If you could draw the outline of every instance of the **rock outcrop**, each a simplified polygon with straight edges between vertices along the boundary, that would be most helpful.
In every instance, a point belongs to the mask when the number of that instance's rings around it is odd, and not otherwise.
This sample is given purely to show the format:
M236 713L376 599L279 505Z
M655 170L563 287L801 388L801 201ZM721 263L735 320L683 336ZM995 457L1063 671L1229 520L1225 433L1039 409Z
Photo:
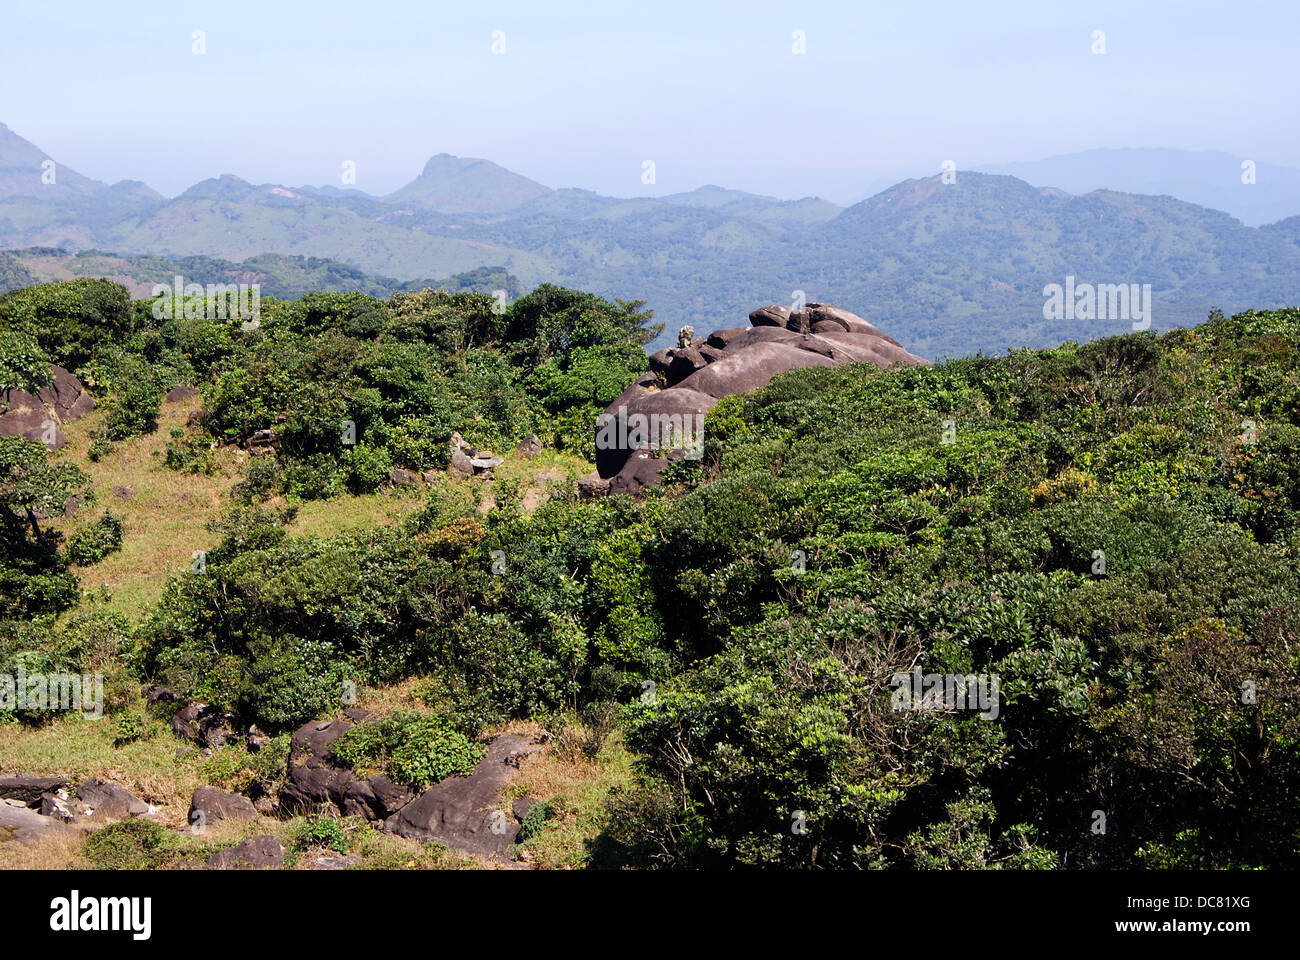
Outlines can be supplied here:
M450 470L454 475L465 477L485 474L491 476L493 469L504 462L504 458L496 456L490 451L478 449L466 442L459 432L454 432L449 442L450 454Z
M279 793L280 807L284 812L332 810L343 815L360 815L369 820L383 820L399 810L414 796L413 790L393 782L386 774L378 773L361 778L351 769L338 765L332 755L332 744L355 725L350 720L341 719L330 721L312 721L300 727L292 736L288 766L288 781ZM356 710L354 719L364 719L364 712Z
M62 777L40 777L19 774L15 775L0 776L0 799L16 800L30 807L39 807L42 794L59 790L67 785L67 780Z
M387 832L422 841L439 841L455 851L506 861L523 817L501 807L501 794L528 755L546 748L526 736L504 733L494 738L470 776L451 776L418 793L380 773L362 777L332 756L333 743L368 715L358 707L345 719L311 721L298 729L292 737L287 780L279 792L279 814L312 813L360 815ZM335 869L347 866L334 864L321 867ZM199 806L199 795L196 791L194 806Z
M174 734L184 739L193 741L202 747L218 747L237 735L236 726L237 718L232 714L211 705L198 701L188 700L171 718L171 728Z
M95 826L127 819L154 815L157 810L119 785L96 777L82 782L73 797L63 786L40 794L38 813L43 817L78 826Z
M203 786L194 791L188 817L189 821L192 825L213 823L222 820L256 820L258 815L251 801L242 795L230 793L210 786Z
M19 800L0 799L0 842L12 840L23 843L33 843L55 835L76 835L80 833L78 829L58 819L40 814Z
M384 830L411 839L441 842L452 849L493 859L507 859L507 852L519 832L520 822L516 816L507 814L498 806L502 792L517 771L521 760L541 748L526 737L514 734L502 734L492 741L485 755L469 777L452 776L428 788L385 822Z
M829 304L809 303L801 312L782 305L763 306L749 314L750 326L719 329L705 337L695 337L693 328L683 326L677 347L658 351L650 357L650 369L607 407L596 428L596 472L578 485L582 497L621 493L636 494L657 483L664 467L672 460L699 456L704 417L721 398L760 389L779 374L800 368L858 362L884 368L927 364L861 317Z
M94 400L76 377L63 367L51 365L51 383L34 393L12 388L0 393L0 436L21 436L33 441L45 443L53 449L59 449L67 443L60 428L65 424L76 421L94 409Z
M215 870L244 869L277 869L284 863L285 851L278 838L270 835L248 838L235 847L220 850L210 856L206 862L206 869Z

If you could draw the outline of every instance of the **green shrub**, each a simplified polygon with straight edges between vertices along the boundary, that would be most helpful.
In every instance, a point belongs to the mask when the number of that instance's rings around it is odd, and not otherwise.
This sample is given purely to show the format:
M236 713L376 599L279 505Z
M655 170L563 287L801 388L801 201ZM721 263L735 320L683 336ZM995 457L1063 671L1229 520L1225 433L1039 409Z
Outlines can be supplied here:
M117 392L112 395L108 402L104 428L105 436L111 440L122 440L151 433L157 428L157 420L164 391L152 376L129 378Z
M92 437L88 450L88 459L92 462L99 462L113 450L113 444L109 437L102 431L95 431Z
M48 283L0 295L0 323L24 332L38 341L42 350L55 362L71 370L87 362L97 351L130 331L134 323L134 311L129 292L120 285L104 279L78 278L73 280Z
M97 868L113 870L142 870L155 869L167 862L174 849L174 841L166 829L152 820L134 819L111 824L96 831L87 838L85 845L85 855Z
M209 441L201 435L191 435L181 428L172 428L166 447L165 465L169 468L183 473L213 475L217 469L217 464Z
M400 712L382 720L364 722L346 733L333 746L334 755L342 762L355 768L376 767L386 770L395 782L421 789L453 775L468 776L483 755L483 748L458 731L446 716L422 714L417 712Z
M139 741L143 736L147 726L147 719L142 715L135 713L125 713L117 716L114 746L122 746Z
M49 384L51 379L50 362L34 337L19 331L0 329L0 395L12 388L33 393Z
M556 812L554 805L546 801L539 801L531 806L524 818L516 839L517 843L525 843L538 835L546 822L553 818Z
M67 551L69 561L81 567L97 563L122 546L122 524L120 519L106 510L99 520L77 532L68 542Z
M324 847L339 853L346 853L348 845L346 834L341 824L337 819L325 817L306 820L297 829L291 846L294 851L300 852L312 847Z

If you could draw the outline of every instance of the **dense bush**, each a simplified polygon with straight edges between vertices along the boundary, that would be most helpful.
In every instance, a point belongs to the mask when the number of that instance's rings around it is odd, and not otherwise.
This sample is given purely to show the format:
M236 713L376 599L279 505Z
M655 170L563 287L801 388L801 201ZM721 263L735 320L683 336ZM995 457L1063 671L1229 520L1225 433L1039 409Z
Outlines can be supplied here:
M67 553L70 562L80 566L93 565L122 546L122 524L120 519L106 510L100 519L78 531L68 542Z
M855 366L794 371L711 412L703 461L677 464L644 500L555 498L526 515L505 481L496 484L496 508L480 514L469 484L432 488L423 507L398 523L324 537L287 535L293 508L272 512L256 504L373 490L393 467L442 468L451 431L501 450L529 431L570 450L587 450L594 412L645 367L646 317L637 306L544 286L500 311L480 294L320 295L264 304L261 329L137 316L85 361L113 409L148 411L151 394L133 399L123 375L145 364L150 392L174 382L202 383L208 412L201 430L174 438L173 465L186 469L206 438L242 444L269 429L273 451L250 460L201 570L173 578L122 651L134 672L280 732L337 708L347 683L383 684L415 677L431 712L360 724L338 744L340 758L419 786L473 767L477 731L515 718L578 717L590 732L590 757L616 724L637 760L636 785L611 797L597 862L664 866L898 868L1300 866L1300 658L1300 371L1300 309L1213 317L1201 327L891 371ZM121 641L115 624L49 625L78 595L58 539L41 527L86 480L25 441L0 441L0 653L43 656L49 663L85 662L85 649ZM913 670L997 680L991 709L899 709L892 677ZM57 337L38 344L53 357L69 346Z
M451 775L468 776L482 757L483 750L462 733L445 716L421 714L408 711L394 714L381 720L364 722L346 733L332 745L333 754L344 764L358 768L376 768L387 772L395 782L420 790Z
M112 870L142 870L155 869L167 862L174 850L175 843L168 831L159 824L149 820L133 819L110 824L97 830L85 840L85 855L97 868Z
M25 288L0 295L0 327L20 331L35 339L45 353L55 362L69 369L74 369L90 360L104 345L120 339L134 328L135 311L125 287L104 279L78 278Z
M75 465L49 462L45 446L21 438L0 437L0 636L5 632L5 621L22 621L54 614L75 603L79 594L77 580L67 572L68 559L58 549L58 537L40 528L41 518L63 512L72 498L83 492L88 479Z
M35 338L21 331L0 329L0 395L11 389L22 390L33 393L49 384L51 378L49 358L43 351Z

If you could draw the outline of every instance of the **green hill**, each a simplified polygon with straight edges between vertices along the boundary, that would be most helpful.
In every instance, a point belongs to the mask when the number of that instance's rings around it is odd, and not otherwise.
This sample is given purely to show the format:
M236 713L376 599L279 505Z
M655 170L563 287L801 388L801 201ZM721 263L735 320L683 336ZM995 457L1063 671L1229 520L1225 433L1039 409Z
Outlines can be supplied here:
M17 708L0 722L0 773L112 777L151 797L165 826L184 827L190 791L202 783L273 798L283 784L289 732L359 702L394 729L447 731L459 744L512 728L547 740L548 759L522 769L527 794L550 805L516 852L534 865L662 868L933 869L1256 869L1300 866L1300 693L1295 638L1300 631L1300 308L1244 312L1161 334L1149 331L895 370L856 365L798 370L716 404L705 421L703 459L675 463L646 498L580 499L572 480L589 467L595 414L646 368L643 346L655 333L642 306L545 285L502 307L481 293L322 294L265 302L257 329L231 319L161 319L109 282L84 278L0 295L0 366L27 378L51 360L80 374L98 400L58 452L13 436L0 441L0 669L103 671L108 723ZM178 758L167 707L148 707L139 691L148 682L214 706L237 733L207 755ZM447 865L355 819L336 841L366 865ZM98 845L77 839L47 850L0 843L0 860L16 865L81 866ZM510 456L489 476L448 470L453 435ZM378 723L356 747L358 758L401 775ZM160 842L152 866L184 863L196 848L178 834ZM291 838L317 828L293 815L264 827ZM531 433L543 441L537 461L514 449ZM252 724L269 736L256 753L242 743ZM175 384L194 384L200 396L164 401ZM980 230L975 211L955 209L961 230Z
M885 327L927 358L957 356L1122 333L1125 325L1044 319L1044 287L1072 278L1088 284L1150 284L1156 330L1195 323L1216 306L1229 312L1287 304L1300 274L1295 218L1263 227L1248 227L1227 214L1175 199L1098 190L1077 197L1008 176L959 172L951 185L936 177L905 181L845 210L814 197L790 202L715 186L659 198L615 198L575 189L552 190L487 161L437 155L413 182L382 199L351 190L254 185L230 175L203 181L173 199L159 198L140 184L96 185L71 178L58 192L32 188L39 150L5 130L24 190L0 198L0 247L58 246L173 257L210 256L238 262L267 253L338 261L358 271L408 282L500 266L529 288L545 281L648 302L665 322L666 332L654 347L666 345L682 324L701 329L733 325L758 303L788 303L798 297L837 303Z
M549 188L516 174L486 160L454 157L448 154L438 154L429 160L418 178L384 198L391 204L452 214L469 213L494 213L513 209L551 192Z

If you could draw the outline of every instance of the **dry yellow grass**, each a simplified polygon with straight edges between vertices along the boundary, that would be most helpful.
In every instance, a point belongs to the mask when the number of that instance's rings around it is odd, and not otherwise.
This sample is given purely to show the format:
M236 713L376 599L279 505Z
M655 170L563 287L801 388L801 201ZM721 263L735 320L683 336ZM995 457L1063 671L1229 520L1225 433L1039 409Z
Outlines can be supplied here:
M112 718L85 718L75 714L57 718L43 727L30 728L15 724L0 725L0 774L25 773L41 776L63 776L76 783L95 776L121 784L144 801L160 808L161 821L178 826L185 824L192 791L208 782L201 766L204 759L198 751L178 760L176 750L185 745L168 731L155 730L154 735L120 747L112 745L116 729Z
M206 528L235 505L229 494L248 455L237 449L223 448L216 450L217 474L211 475L181 473L165 466L166 445L172 428L183 428L195 402L162 403L157 429L149 435L115 443L110 453L95 463L87 456L93 432L102 424L103 414L100 410L66 427L67 446L55 456L75 464L89 475L96 504L83 506L72 519L51 519L47 526L68 536L97 519L106 508L123 519L123 547L92 567L74 569L85 590L100 596L103 608L137 620L160 598L166 580L189 569L195 551L209 549L220 537ZM395 491L365 496L348 496L300 504L290 535L330 536L339 532L390 523L421 506L422 497ZM115 496L114 489L131 488L130 498Z
M507 810L517 798L528 797L551 804L555 812L538 834L525 844L530 865L538 869L574 869L586 866L589 856L588 845L600 832L605 799L612 788L629 786L633 778L632 757L623 745L618 734L613 733L593 760L574 753L552 749L532 755L522 764L520 772L503 794L502 805ZM518 733L541 732L537 724L515 723L503 729Z
M189 569L194 551L212 547L218 536L206 527L233 507L230 491L248 454L234 449L216 450L217 472L211 476L180 473L165 466L166 444L173 428L182 428L197 401L163 404L157 429L150 435L119 442L97 463L87 457L93 432L103 424L102 410L65 427L68 445L55 456L87 472L95 499L70 519L51 518L46 525L69 536L97 519L106 507L123 520L123 547L92 567L73 570L100 607L139 620L160 597L167 579ZM188 746L156 719L138 742L116 746L114 718L91 719L70 714L38 728L0 724L0 772L64 776L74 783L96 776L118 783L154 807L157 822L178 833L179 853L172 866L198 866L216 846L231 846L248 836L273 833L289 848L303 819L214 824L199 838L185 831L192 792L203 784L238 790L258 763L241 745L224 746L205 758L197 750L178 758L177 749ZM537 866L573 867L584 862L584 840L594 834L600 802L611 785L626 781L630 767L625 751L612 741L594 762L560 758L550 751L529 760L503 801L505 807L524 794L554 802L559 814L528 847ZM546 451L531 461L512 456L496 470L497 481L440 476L436 482L491 502L498 483L511 486L529 512L591 470L591 465L569 455ZM324 536L391 523L423 506L427 491L400 490L300 504L289 534ZM499 868L501 864L459 856L436 844L421 844L381 833L368 826L350 831L350 847L364 868L405 869ZM63 836L36 844L0 843L0 868L85 868L84 838ZM361 691L361 704L380 716L401 708L426 708L427 680L414 678L386 687ZM516 723L502 729L539 735L538 725ZM305 851L295 866L304 870L316 851ZM117 487L130 487L129 498L113 494Z
M44 870L85 868L90 866L83 856L84 835L60 833L48 836L38 841L27 843L11 840L0 842L0 871L25 869Z

